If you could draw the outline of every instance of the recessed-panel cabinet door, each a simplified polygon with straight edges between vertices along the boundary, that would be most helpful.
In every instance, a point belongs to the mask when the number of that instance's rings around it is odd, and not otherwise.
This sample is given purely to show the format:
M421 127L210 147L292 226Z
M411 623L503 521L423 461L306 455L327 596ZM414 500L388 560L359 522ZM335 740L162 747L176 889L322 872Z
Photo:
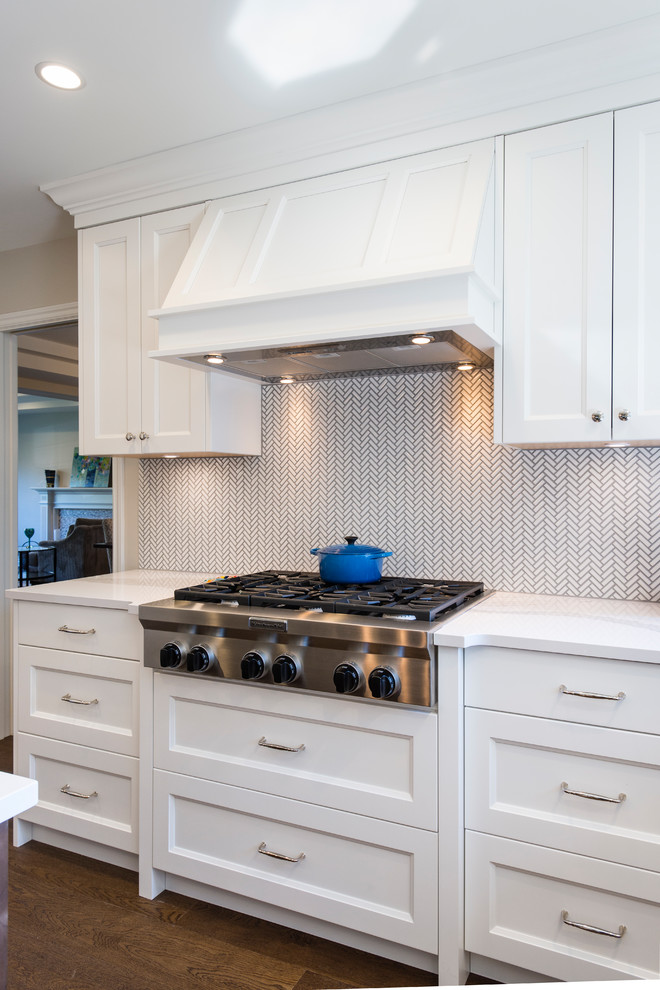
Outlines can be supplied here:
M508 136L505 140L504 261L504 337L502 390L504 443L539 445L587 444L608 441L611 433L612 114L604 114Z
M140 321L139 221L132 219L84 230L79 234L80 276L80 453L98 455L139 453L140 409Z
M141 222L142 326L142 399L141 432L145 434L142 444L142 453L156 453L201 451L206 449L206 433L207 373L149 358L148 352L158 347L158 321L147 315L149 311L161 306L177 273L204 212L204 205L196 205L161 214L143 217Z
M613 376L613 437L622 441L660 440L660 239L660 102L616 112L615 118L614 313Z

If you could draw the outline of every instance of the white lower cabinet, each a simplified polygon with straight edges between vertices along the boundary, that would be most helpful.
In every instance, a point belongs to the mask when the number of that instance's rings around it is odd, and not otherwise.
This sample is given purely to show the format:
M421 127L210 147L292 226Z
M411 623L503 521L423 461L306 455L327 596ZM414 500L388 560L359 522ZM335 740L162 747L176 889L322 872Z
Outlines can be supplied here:
M374 704L156 673L154 679L153 867L175 877L181 877L364 935L435 956L438 945L437 714Z
M179 773L217 781L431 831L437 830L437 790L427 782L437 780L437 714L357 703L333 696L295 695L253 685L204 683L203 693L196 679L163 675L154 679L154 765Z
M437 874L437 847L436 834L243 789L156 770L154 774L154 814L156 824L154 850L154 867L239 894L429 952L438 950L433 876Z
M660 874L470 831L466 835L466 941L468 950L564 981L660 978Z
M471 786L466 791L466 823L469 828L614 861L623 861L639 868L660 871L660 736L604 729L600 727L558 723L551 720L469 709L466 713L466 764L470 769Z
M136 869L138 848L139 688L142 632L137 616L120 609L21 601L14 605L14 772L39 781L38 804L18 817L13 840L19 845L35 836L46 842Z
M137 815L138 759L58 741L19 733L16 748L16 773L39 781L39 800L37 805L22 815L21 819L135 854L138 848Z
M466 951L561 981L660 978L660 734L651 714L660 684L660 665L480 646L465 653L465 699Z

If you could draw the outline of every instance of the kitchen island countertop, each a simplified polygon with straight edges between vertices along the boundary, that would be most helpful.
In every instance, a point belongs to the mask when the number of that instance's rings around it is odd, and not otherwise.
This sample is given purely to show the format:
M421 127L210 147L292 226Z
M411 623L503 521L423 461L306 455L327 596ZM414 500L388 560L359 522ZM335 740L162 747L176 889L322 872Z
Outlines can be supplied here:
M445 624L435 634L435 644L441 646L466 647L483 645L536 650L555 650L562 653L660 663L660 603L502 592L497 592Z

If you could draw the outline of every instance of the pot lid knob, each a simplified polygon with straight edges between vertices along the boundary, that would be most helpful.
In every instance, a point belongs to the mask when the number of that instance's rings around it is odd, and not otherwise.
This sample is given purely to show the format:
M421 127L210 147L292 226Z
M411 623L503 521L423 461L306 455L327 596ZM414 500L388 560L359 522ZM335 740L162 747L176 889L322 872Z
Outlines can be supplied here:
M344 538L346 542L350 545L354 545L357 541L358 537L354 536L345 536Z

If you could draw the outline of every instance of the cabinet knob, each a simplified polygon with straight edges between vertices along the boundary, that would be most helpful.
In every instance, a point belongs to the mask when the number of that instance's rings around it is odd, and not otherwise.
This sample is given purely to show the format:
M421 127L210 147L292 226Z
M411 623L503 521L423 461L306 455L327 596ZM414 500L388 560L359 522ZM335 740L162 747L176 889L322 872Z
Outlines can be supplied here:
M143 441L147 439L149 439L149 434L143 431L141 431L139 435L139 439Z
M624 409L618 412L618 418L622 421L626 421L630 419L631 414L630 410Z
M134 434L130 432L126 432L125 439L130 442L131 441L135 440L136 438Z
M592 413L591 417L594 422L599 423L603 420L603 413L600 411L596 411Z

